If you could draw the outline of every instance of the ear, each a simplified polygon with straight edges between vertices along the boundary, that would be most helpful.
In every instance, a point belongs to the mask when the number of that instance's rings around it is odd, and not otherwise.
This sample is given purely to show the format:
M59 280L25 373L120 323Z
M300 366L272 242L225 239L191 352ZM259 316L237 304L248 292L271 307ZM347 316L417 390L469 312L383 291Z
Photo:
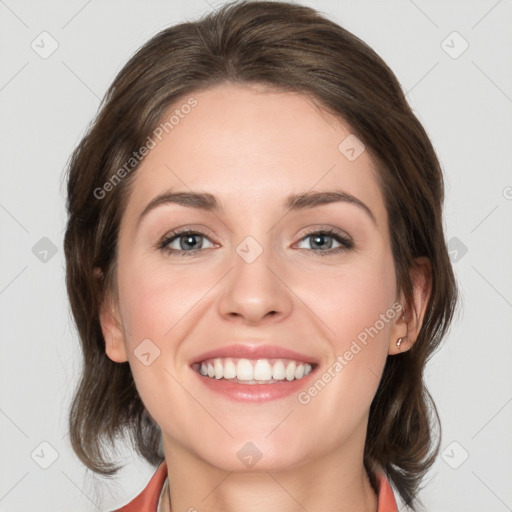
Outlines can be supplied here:
M402 296L402 301L403 309L396 320L391 330L391 335L389 349L388 353L394 355L409 350L416 341L419 335L430 296L432 283L430 262L426 257L416 258L414 266L410 271L411 280L413 289L412 300L409 304L404 305L405 300ZM400 346L396 342L401 338Z
M120 363L128 361L122 324L118 310L118 306L110 291L107 291L100 307L99 318L103 335L105 342L105 350L107 355L112 361ZM98 268L94 268L94 277L99 280L103 278L103 272Z

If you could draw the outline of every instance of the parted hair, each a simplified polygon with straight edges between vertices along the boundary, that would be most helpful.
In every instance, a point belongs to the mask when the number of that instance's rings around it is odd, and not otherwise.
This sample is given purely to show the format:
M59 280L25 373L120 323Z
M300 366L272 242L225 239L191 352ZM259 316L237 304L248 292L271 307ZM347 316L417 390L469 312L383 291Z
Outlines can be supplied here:
M424 382L424 366L438 347L451 322L457 299L457 288L444 237L442 217L444 194L442 171L430 139L412 111L394 74L377 54L359 38L310 7L278 1L237 1L220 7L197 20L176 24L156 34L129 59L108 89L96 115L69 159L66 176L68 217L64 241L67 291L83 354L81 374L69 411L70 444L78 457L91 471L112 477L120 467L106 455L120 437L128 436L137 453L155 466L164 459L161 431L141 401L128 363L115 363L107 355L98 313L106 293L114 288L119 227L137 164L124 173L118 172L154 131L169 107L201 90L220 83L263 84L278 90L303 93L347 123L369 152L378 170L378 179L388 214L390 235L398 288L410 305L412 298L411 272L418 257L428 258L431 268L431 292L419 336L409 351L388 356L378 389L371 405L364 454L364 464L373 487L377 490L377 471L383 469L406 504L414 508L421 482L439 452L441 430L438 413ZM119 180L104 193L116 172Z

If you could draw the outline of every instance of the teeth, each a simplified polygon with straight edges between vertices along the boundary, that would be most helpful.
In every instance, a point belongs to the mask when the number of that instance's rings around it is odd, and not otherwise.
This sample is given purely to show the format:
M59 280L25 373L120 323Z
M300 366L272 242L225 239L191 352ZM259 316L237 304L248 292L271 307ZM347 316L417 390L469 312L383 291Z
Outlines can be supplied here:
M268 380L272 379L272 368L268 362L263 360L258 360L254 368L254 380Z
M240 380L254 380L254 373L252 365L249 360L245 359L240 359L237 364L237 378Z
M265 359L251 360L243 358L233 360L232 358L216 358L213 360L204 361L196 367L197 371L202 375L206 377L218 379L237 379L247 384L270 383L284 380L291 381L300 379L309 374L312 370L312 365L285 359L275 359L271 360Z
M224 370L223 378L228 379L236 378L237 376L237 369L235 365L231 359L227 359L226 361L225 359L224 365L223 372Z
M217 379L221 379L223 376L223 366L221 361L219 360L221 359L216 359L214 362L215 378Z
M295 374L296 366L295 362L290 362L286 368L286 379L289 381L293 380L295 378Z
M284 380L286 375L286 370L283 362L281 361L277 361L273 366L273 379L280 380Z

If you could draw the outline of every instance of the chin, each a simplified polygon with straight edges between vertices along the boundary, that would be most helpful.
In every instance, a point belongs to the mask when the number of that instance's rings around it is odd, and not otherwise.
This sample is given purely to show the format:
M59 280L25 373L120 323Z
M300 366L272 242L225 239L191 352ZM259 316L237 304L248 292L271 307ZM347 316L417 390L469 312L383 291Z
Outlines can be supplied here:
M225 471L232 472L247 473L256 472L277 472L284 471L303 465L307 459L307 455L305 451L293 450L288 443L278 443L271 442L263 436L261 439L256 437L252 438L254 440L235 441L231 440L228 445L220 453L218 444L215 450L196 454L201 458L211 465ZM250 439L246 435L244 439Z

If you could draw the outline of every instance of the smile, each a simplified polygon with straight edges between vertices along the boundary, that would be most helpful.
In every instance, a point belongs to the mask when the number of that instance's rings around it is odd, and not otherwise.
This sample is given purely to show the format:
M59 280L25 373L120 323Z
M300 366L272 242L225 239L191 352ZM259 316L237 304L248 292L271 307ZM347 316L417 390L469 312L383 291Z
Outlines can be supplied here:
M280 382L285 380L289 382L302 379L310 373L314 367L314 363L307 363L283 358L263 359L258 359L236 358L227 357L209 359L193 365L193 369L202 376L211 379L222 380L228 380L232 382L244 384L271 384Z

